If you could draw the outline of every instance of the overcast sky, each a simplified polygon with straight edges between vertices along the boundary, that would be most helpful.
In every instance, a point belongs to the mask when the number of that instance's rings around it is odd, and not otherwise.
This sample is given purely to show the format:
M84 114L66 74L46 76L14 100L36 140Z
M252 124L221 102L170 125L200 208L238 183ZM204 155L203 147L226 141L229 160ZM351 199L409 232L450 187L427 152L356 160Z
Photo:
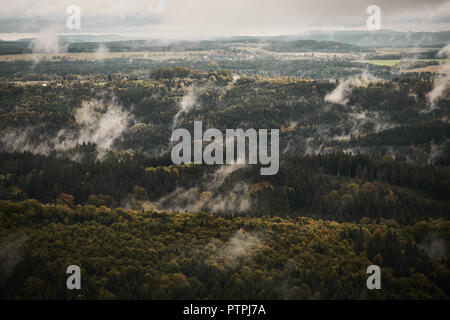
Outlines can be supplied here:
M368 16L366 12L368 5L377 5L381 8L382 20L382 28L403 31L433 31L450 30L450 0L273 0L109 0L0 0L0 38L4 39L20 37L24 34L35 34L49 29L61 33L117 33L127 35L144 35L157 38L172 37L224 36L241 35L269 35L294 34L314 30L345 30L364 29ZM77 5L81 8L81 29L73 31L66 29L67 7L72 4Z

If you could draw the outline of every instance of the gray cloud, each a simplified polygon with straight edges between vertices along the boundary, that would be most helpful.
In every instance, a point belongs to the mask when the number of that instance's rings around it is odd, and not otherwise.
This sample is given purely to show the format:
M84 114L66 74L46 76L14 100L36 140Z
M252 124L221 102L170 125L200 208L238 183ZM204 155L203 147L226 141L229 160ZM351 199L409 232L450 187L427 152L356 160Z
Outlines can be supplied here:
M13 32L38 32L42 29L57 25L64 29L67 16L66 10L68 5L73 4L80 6L82 17L82 29L78 32L104 32L149 34L155 38L169 36L227 36L239 34L269 35L298 33L315 29L363 29L368 17L366 10L369 5L376 4L381 8L382 20L382 28L399 30L432 31L450 29L450 0L399 0L395 1L385 0L348 0L344 1L324 0L315 1L301 0L234 0L222 1L200 0L122 0L116 1L88 0L69 1L63 0L48 0L44 1L18 0L11 3L2 0L2 10L0 17L0 33Z
M160 24L163 20L163 16L156 14L142 15L134 14L123 16L82 16L82 29L73 31L66 29L66 20L68 16L64 15L44 17L30 17L4 18L0 19L0 32L7 33L11 32L28 33L37 33L44 29L53 28L57 27L59 32L71 32L75 33L84 32L121 32L125 31L129 32L138 31L145 27L149 27Z

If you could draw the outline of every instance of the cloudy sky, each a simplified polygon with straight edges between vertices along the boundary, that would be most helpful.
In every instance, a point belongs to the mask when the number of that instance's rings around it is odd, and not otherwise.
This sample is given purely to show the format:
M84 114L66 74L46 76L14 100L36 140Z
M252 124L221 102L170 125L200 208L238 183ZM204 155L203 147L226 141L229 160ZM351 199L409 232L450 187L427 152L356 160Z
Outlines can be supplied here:
M269 35L294 34L314 30L347 30L364 29L369 15L366 12L368 5L377 5L381 8L382 28L403 31L433 31L450 30L450 0L272 0L98 0L0 0L0 39L11 39L39 33L49 29L62 34L73 33L83 34L98 33L115 33L136 36L146 36L158 38L247 35ZM78 5L81 10L81 30L67 30L66 21L69 16L66 11L69 5Z

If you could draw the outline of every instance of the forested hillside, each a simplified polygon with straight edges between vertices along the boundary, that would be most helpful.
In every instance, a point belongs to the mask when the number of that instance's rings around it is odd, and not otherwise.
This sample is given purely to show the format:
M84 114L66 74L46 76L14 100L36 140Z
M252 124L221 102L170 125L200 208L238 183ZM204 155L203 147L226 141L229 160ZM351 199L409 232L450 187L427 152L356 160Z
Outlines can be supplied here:
M236 299L353 299L437 299L448 298L450 291L449 259L444 256L440 246L450 240L450 224L445 220L431 220L404 227L392 220L363 218L359 223L340 223L306 218L254 217L219 217L205 213L159 213L79 206L74 209L64 206L42 205L32 199L22 202L0 201L1 234L8 231L2 256L17 243L27 239L23 249L23 258L15 260L17 267L11 270L11 260L2 260L3 275L8 272L8 280L3 280L0 292L0 298L93 299ZM383 265L383 291L368 291L365 286L365 267L372 264ZM67 290L65 286L65 266L76 263L82 265L83 289L75 292Z
M398 52L328 41L260 39L244 38L224 40L151 44L145 41L120 41L104 44L107 52L99 53L96 42L70 43L67 52L57 54L6 55L29 47L0 42L0 84L0 299L450 299L450 222L450 125L448 119L450 108L446 75L429 72L414 72L407 68L447 68L446 59L437 60L441 48L420 51L422 60L406 61L417 54L416 48L402 48ZM260 165L239 165L173 164L171 133L178 128L194 131L194 121L201 121L205 129L279 129L279 171L273 176L260 175ZM66 267L77 264L82 269L82 289L71 291L66 288ZM382 290L368 290L366 270L369 265L381 266ZM397 64L386 63L387 59L399 59Z
M30 198L46 203L63 204L73 208L80 204L91 204L97 206L164 209L181 210L185 208L209 211L224 216L236 214L254 216L302 216L341 221L359 221L362 217L391 219L404 224L412 224L429 218L448 217L450 206L448 195L450 191L450 172L448 167L432 166L418 167L387 158L379 159L365 155L353 156L343 154L310 156L285 156L278 174L274 176L260 176L258 166L246 166L223 172L223 167L202 165L174 166L170 164L170 158L150 158L125 154L117 158L112 152L103 162L93 160L80 163L59 157L35 155L27 153L0 154L0 198L18 201ZM223 202L221 206L211 206L216 202Z
M167 150L173 124L181 102L189 111L182 117L180 125L192 131L194 120L203 120L205 128L277 128L281 130L281 152L298 154L314 154L322 152L377 152L422 165L445 160L448 152L449 126L447 119L450 106L445 99L440 101L432 112L428 111L427 93L433 87L433 81L408 77L397 78L392 81L374 80L356 77L351 80L304 80L293 78L233 77L229 71L213 71L207 72L182 68L162 68L149 71L143 80L131 80L119 75L100 75L80 81L62 79L50 82L45 87L40 83L31 83L25 86L11 83L0 84L2 99L0 103L0 119L3 149L14 151L64 150L73 145L67 138L83 128L84 123L77 118L77 112L88 112L99 119L117 111L125 125L119 137L107 146L157 155ZM341 90L343 95L338 101L327 95ZM99 142L90 137L78 138L78 143Z

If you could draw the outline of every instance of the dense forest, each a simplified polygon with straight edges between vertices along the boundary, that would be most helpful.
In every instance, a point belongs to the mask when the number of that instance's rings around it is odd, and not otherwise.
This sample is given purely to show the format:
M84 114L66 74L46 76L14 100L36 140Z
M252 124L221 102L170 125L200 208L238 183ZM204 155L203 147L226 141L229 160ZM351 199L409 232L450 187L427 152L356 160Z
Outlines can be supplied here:
M450 223L440 219L419 222L413 225L403 226L391 220L363 218L358 224L318 220L302 217L220 217L205 213L163 213L79 206L73 209L65 205L42 205L33 199L21 202L0 201L1 232L9 231L2 251L11 250L24 242L23 255L17 268L8 271L7 280L3 280L0 292L2 298L91 299L236 299L332 299L437 299L448 298L450 291L449 257L443 256L442 245L450 240ZM68 291L65 286L65 266L76 263L81 265L84 276L82 291ZM383 266L383 290L368 291L365 287L365 268L372 263Z
M299 154L313 154L323 151L364 151L377 152L404 159L411 163L424 164L445 160L445 155L448 151L449 125L447 119L450 105L443 99L432 112L427 112L427 94L433 86L433 80L413 77L400 77L387 82L383 80L368 82L364 79L355 78L347 90L351 91L345 101L339 103L327 101L326 96L346 81L340 80L309 80L293 78L270 78L243 76L239 78L228 71L201 71L178 67L174 68L160 68L151 70L143 80L133 80L119 74L109 74L102 78L97 76L84 80L54 80L44 86L40 83L32 83L26 86L9 82L1 83L0 122L3 133L9 132L1 142L8 151L31 151L30 146L43 145L50 149L63 141L54 141L60 131L73 134L83 126L76 118L77 111L84 110L91 104L102 105L94 112L97 118L108 114L108 110L119 109L127 122L120 139L113 140L116 148L158 155L167 150L173 122L182 102L187 100L189 111L179 124L192 131L193 120L203 120L205 128L280 128L282 137L280 149L284 152ZM96 142L87 137L77 142ZM10 142L13 138L24 141L20 144ZM442 151L437 153L432 152L433 147Z
M176 209L199 203L197 210L211 211L210 203L222 199L225 205L212 210L217 214L227 216L236 214L252 216L303 216L340 221L357 221L363 217L392 219L404 224L412 224L424 219L448 217L450 206L448 195L450 191L450 172L448 167L434 166L417 167L386 158L376 158L366 155L353 156L342 154L333 154L301 157L284 155L279 172L276 176L260 176L258 166L245 166L230 172L221 173L220 168L196 165L173 166L169 157L155 159L142 156L125 154L118 157L112 153L103 161L87 160L82 163L55 156L34 155L30 153L0 154L0 198L18 201L31 198L44 203L64 204L73 208L80 204L114 207L119 206L145 210L149 206ZM172 198L169 205L164 203L165 196L181 196L180 187L188 199L179 204ZM218 176L224 181L214 186L210 185ZM235 187L241 187L238 198L233 198ZM240 209L238 204L244 200L250 204ZM199 201L205 197L211 197L210 201ZM91 146L80 146L87 149Z
M429 97L438 84L449 79L430 72L408 72L412 68L439 67L437 44L448 34L436 34L435 47L417 53L416 48L399 52L355 44L364 43L355 32L353 42L320 41L295 38L239 38L211 41L150 42L146 41L64 42L66 53L35 56L29 40L0 43L0 97L0 299L450 299L450 198L450 135L448 87L434 100ZM204 129L271 128L280 130L280 169L275 176L261 176L260 165L174 165L170 156L171 134L175 128L185 128L192 133L194 121L202 121ZM82 268L82 290L69 291L66 286L66 267L75 264ZM366 268L374 263L382 268L382 290L368 290ZM418 61L401 61L396 65L372 63L368 60L414 59ZM105 57L96 56L99 45L105 45ZM336 37L351 37L350 33L336 33Z
M52 55L53 59L44 59L38 64L30 60L6 61L0 61L0 79L27 81L54 81L84 79L79 75L100 79L106 79L114 73L116 77L139 80L148 78L148 69L163 68L187 68L206 71L229 70L236 74L253 76L260 75L267 77L293 77L309 79L324 79L353 76L366 69L378 77L390 80L393 76L388 67L348 61L338 58L317 58L317 60L283 60L275 58L265 57L254 58L250 53L237 51L232 58L226 58L216 61L197 57L159 61L143 57L139 55L130 57L125 56L105 59L101 62L89 59L78 60L65 58L58 55Z

